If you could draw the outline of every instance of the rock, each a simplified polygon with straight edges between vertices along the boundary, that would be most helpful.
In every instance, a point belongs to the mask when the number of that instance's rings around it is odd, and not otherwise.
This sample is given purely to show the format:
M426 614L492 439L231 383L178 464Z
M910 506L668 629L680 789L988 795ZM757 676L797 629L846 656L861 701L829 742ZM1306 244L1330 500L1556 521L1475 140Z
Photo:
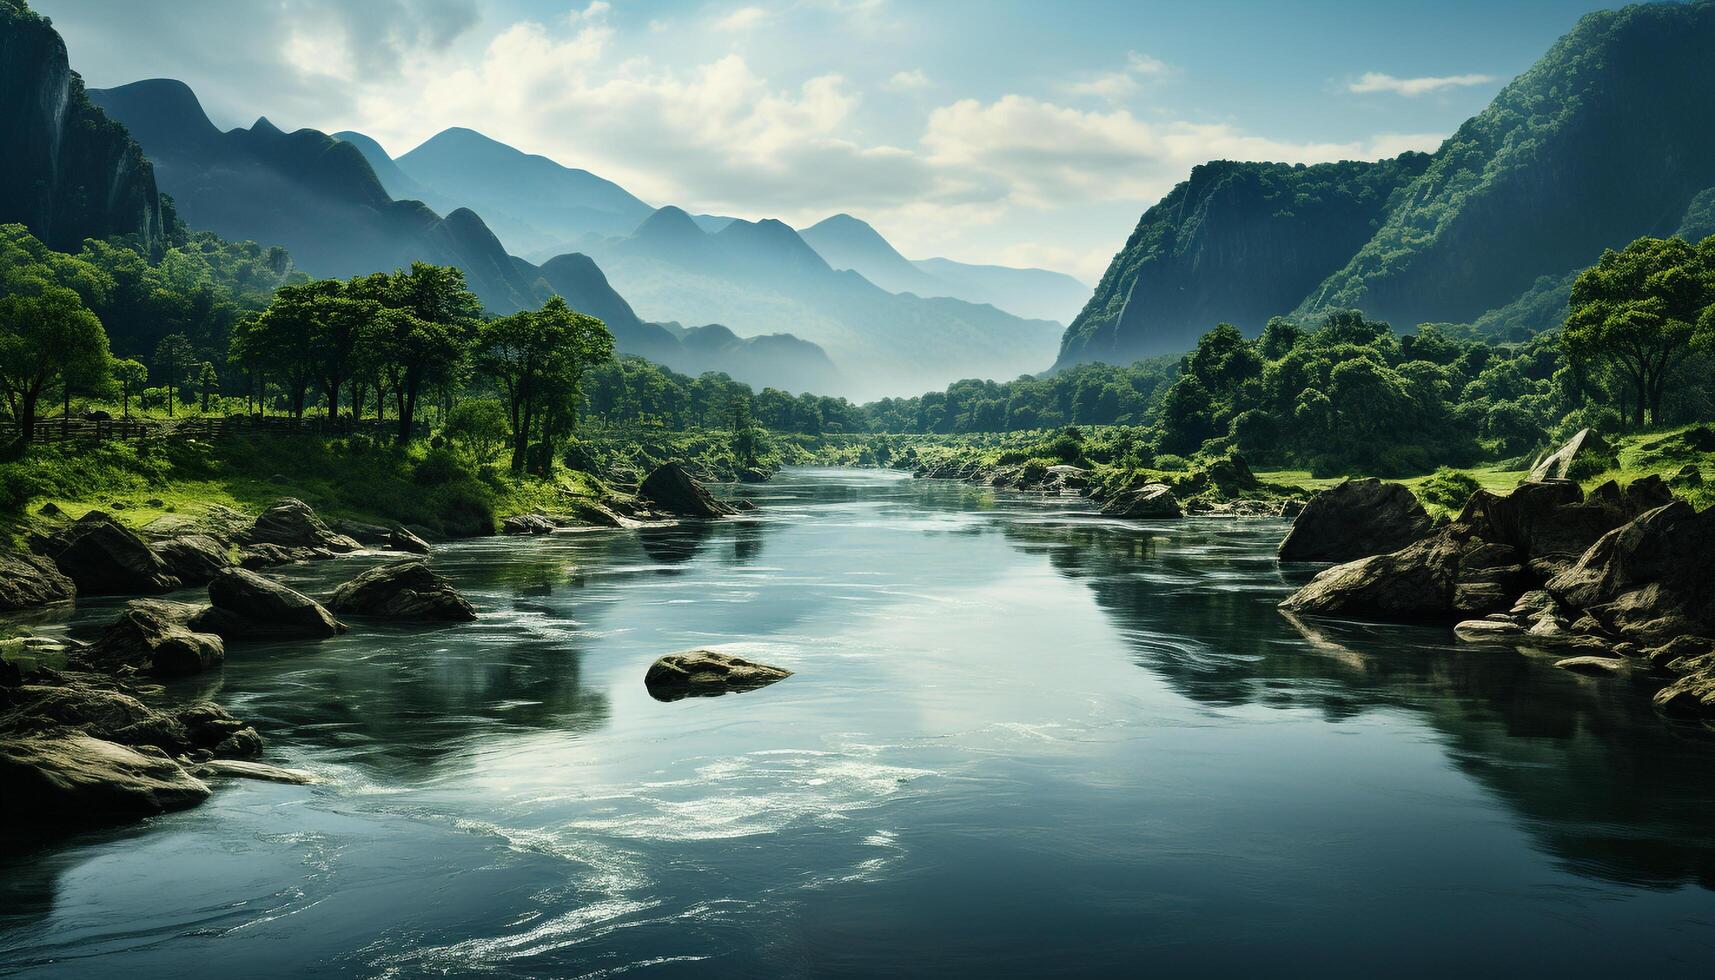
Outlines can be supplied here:
M53 560L60 570L75 583L78 593L85 595L142 594L170 591L181 584L164 563L140 538L102 512L92 511L83 517L33 542L36 551Z
M1041 489L1048 492L1057 492L1063 495L1077 495L1088 489L1092 479L1090 470L1067 464L1059 464L1047 468L1042 484Z
M216 759L197 764L191 770L191 774L201 779L238 778L299 785L321 783L321 779L314 774L301 770L288 769L257 762L225 759Z
M1671 486L1679 488L1693 488L1702 486L1705 481L1701 471L1695 464L1685 464L1669 481Z
M351 520L341 520L332 525L335 531L364 545L427 555L430 551L430 545L418 535L400 525L386 526Z
M1582 453L1610 453L1611 449L1605 441L1591 429L1585 428L1576 433L1555 452L1540 457L1533 465L1527 480L1534 482L1549 480L1569 480L1569 471L1575 459Z
M1315 494L1299 513L1278 551L1281 561L1325 561L1344 562L1398 550L1430 533L1433 522L1415 495L1404 485L1369 479L1349 480Z
M711 518L730 515L736 512L731 507L717 500L678 463L670 462L663 464L650 473L640 486L639 494L668 512L679 516Z
M61 508L51 501L43 503L37 510L38 514L45 517L54 517L59 516L62 512Z
M1500 599L1509 577L1517 574L1508 553L1475 536L1467 526L1454 524L1394 552L1361 559L1327 568L1281 604L1279 608L1302 615L1336 615L1387 620L1456 620L1470 614L1506 608L1512 604L1511 593Z
M1608 633L1649 646L1664 644L1684 635L1715 635L1715 507L1699 513L1688 504L1678 500L1649 511L1604 535L1571 565L1548 581L1546 588L1566 605L1586 611Z
M240 549L238 563L240 567L252 570L303 561L316 560L323 560L334 557L334 553L325 549L313 548L290 548L272 544L247 545Z
M72 579L65 575L51 559L38 555L23 553L0 553L0 610L13 610L73 599L76 594L76 586Z
M1168 519L1182 517L1182 510L1171 489L1164 484L1150 483L1139 488L1118 494L1101 508L1100 513L1105 516L1142 519Z
M342 614L365 615L417 620L462 621L475 620L476 614L470 603L452 587L448 580L434 571L423 560L415 559L372 568L338 587L329 602L333 609Z
M1715 716L1715 669L1685 675L1662 688L1653 696L1653 703L1657 710L1670 716L1711 718Z
M1454 627L1455 637L1461 641L1473 643L1505 642L1510 643L1521 639L1525 634L1524 628L1518 624L1506 619L1494 619L1484 618L1458 622Z
M222 570L234 564L226 546L206 535L190 534L155 541L149 547L184 585L200 585L206 583Z
M146 752L82 734L71 734L53 738L39 737L0 742L0 821L8 825L51 829L120 823L197 805L210 795L209 787L164 755Z
M764 483L771 479L772 474L768 471L752 467L741 467L736 474L739 481L746 483Z
M275 544L290 548L324 549L333 553L344 553L361 549L359 542L347 536L335 533L301 500L288 497L281 499L257 517L246 537L249 544Z
M1480 489L1468 502L1455 522L1468 525L1483 539L1517 548L1527 561L1548 558L1564 562L1572 561L1604 533L1627 519L1625 513L1602 502L1586 502L1577 484L1566 481L1524 483L1505 496Z
M549 534L556 530L558 526L552 519L540 514L531 513L506 517L501 522L503 535L528 535Z
M757 663L711 650L694 650L660 657L651 666L645 675L645 684L652 696L659 701L672 701L691 696L707 696L750 690L772 684L791 675L791 670Z
M733 505L736 510L740 512L752 512L757 510L757 505L752 501L748 499L738 499Z
M1589 676L1610 676L1626 672L1630 668L1625 660L1619 658L1596 656L1575 656L1556 661L1554 667Z
M1506 609L1512 605L1525 573L1516 549L1506 545L1475 541L1461 553L1454 586L1453 611L1465 614L1479 614Z
M345 632L346 627L318 603L298 592L247 569L226 569L209 584L209 593L214 607L242 617L259 633L278 636L323 637Z
M1645 656L1654 667L1675 675L1682 675L1697 670L1701 658L1715 656L1715 640L1697 636L1679 636L1661 646L1649 650Z
M182 676L201 672L223 663L225 655L224 643L220 636L193 631L162 608L143 603L136 603L127 608L81 655L84 659L111 669L121 665L141 668L160 676Z

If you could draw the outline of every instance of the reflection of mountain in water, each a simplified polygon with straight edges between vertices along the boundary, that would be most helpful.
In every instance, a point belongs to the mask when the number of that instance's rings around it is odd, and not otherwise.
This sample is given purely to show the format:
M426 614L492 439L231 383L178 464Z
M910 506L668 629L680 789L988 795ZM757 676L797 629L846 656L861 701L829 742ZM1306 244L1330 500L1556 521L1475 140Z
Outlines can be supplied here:
M1692 882L1715 889L1715 837L1709 834L1708 800L1715 795L1715 746L1709 738L1669 726L1652 712L1643 680L1586 679L1552 668L1552 658L1456 647L1444 630L1290 622L1273 607L1309 570L1282 569L1271 557L1278 525L1194 522L1155 532L1092 523L1003 522L1002 533L1021 550L1043 553L1063 576L1085 583L1131 644L1139 662L1189 699L1216 706L1258 705L1316 709L1333 722L1377 709L1407 709L1444 734L1452 762L1508 804L1537 843L1577 873L1644 887L1670 887Z

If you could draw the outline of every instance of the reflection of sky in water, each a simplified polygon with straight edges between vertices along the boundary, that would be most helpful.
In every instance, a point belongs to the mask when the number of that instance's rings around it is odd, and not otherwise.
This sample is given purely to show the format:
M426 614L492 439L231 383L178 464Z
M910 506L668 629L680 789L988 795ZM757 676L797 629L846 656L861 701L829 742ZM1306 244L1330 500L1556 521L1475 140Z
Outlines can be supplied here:
M1703 954L1715 924L1706 803L1715 784L1708 745L1660 725L1638 694L1511 655L1456 653L1438 630L1290 624L1272 607L1308 570L1281 570L1271 558L1279 524L1207 520L1137 525L1069 514L1082 507L876 473L791 473L752 493L766 505L753 519L629 532L597 531L457 544L435 559L483 612L477 624L427 632L366 626L326 643L239 647L223 672L173 692L218 698L269 733L272 759L326 774L324 786L232 785L203 807L0 867L0 962L47 975L176 975L187 966L237 975L601 975L636 968L695 975L1088 972L1368 969L1414 974L1672 969ZM655 655L704 645L793 668L792 679L742 696L655 703L640 682ZM288 569L300 588L324 593L365 559ZM77 614L74 631L111 618L101 605Z

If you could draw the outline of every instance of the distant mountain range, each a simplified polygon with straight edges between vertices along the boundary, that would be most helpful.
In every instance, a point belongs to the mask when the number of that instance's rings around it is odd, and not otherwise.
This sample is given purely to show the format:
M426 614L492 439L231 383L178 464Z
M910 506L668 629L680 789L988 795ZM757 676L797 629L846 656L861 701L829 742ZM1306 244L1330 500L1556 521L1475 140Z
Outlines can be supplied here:
M1037 370L1049 362L1061 327L1052 321L1023 319L985 304L888 292L851 270L836 271L792 228L777 220L733 221L712 235L680 208L660 208L631 235L590 244L590 252L616 286L648 318L662 320L713 319L758 330L788 332L823 346L849 380L846 392L860 398L920 391L966 377L1012 377Z
M1471 324L1494 337L1518 338L1562 322L1573 275L1602 254L1644 235L1695 234L1715 224L1715 75L1708 62L1715 45L1715 0L1698 0L1591 13L1431 155L1410 154L1391 160L1310 167L1226 162L1207 163L1146 213L1063 338L1059 365L1095 360L1124 363L1139 357L1187 350L1211 325L1226 320L1254 334L1272 313L1313 319L1333 309L1356 308L1406 329L1425 322Z
M852 269L889 292L910 292L922 297L947 297L991 305L1023 317L1066 322L1090 299L1091 288L1068 275L1047 270L961 263L943 258L908 260L869 224L843 212L800 230L800 235L835 269Z

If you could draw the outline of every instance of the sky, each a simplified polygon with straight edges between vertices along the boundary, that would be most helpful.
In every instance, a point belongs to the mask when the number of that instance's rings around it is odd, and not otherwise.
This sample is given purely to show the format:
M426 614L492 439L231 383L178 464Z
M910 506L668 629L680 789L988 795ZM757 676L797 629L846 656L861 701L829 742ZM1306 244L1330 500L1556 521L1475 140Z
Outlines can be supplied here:
M190 83L214 122L229 129L265 116L283 129L361 130L397 157L445 127L462 126L616 181L649 203L805 226L838 211L865 218L908 256L1053 268L1094 283L1145 210L1199 163L1217 158L1298 162L1375 158L1436 146L1598 3L1587 0L1354 0L1028 3L1003 0L578 0L33 0L65 36L74 67L93 88L164 76Z

